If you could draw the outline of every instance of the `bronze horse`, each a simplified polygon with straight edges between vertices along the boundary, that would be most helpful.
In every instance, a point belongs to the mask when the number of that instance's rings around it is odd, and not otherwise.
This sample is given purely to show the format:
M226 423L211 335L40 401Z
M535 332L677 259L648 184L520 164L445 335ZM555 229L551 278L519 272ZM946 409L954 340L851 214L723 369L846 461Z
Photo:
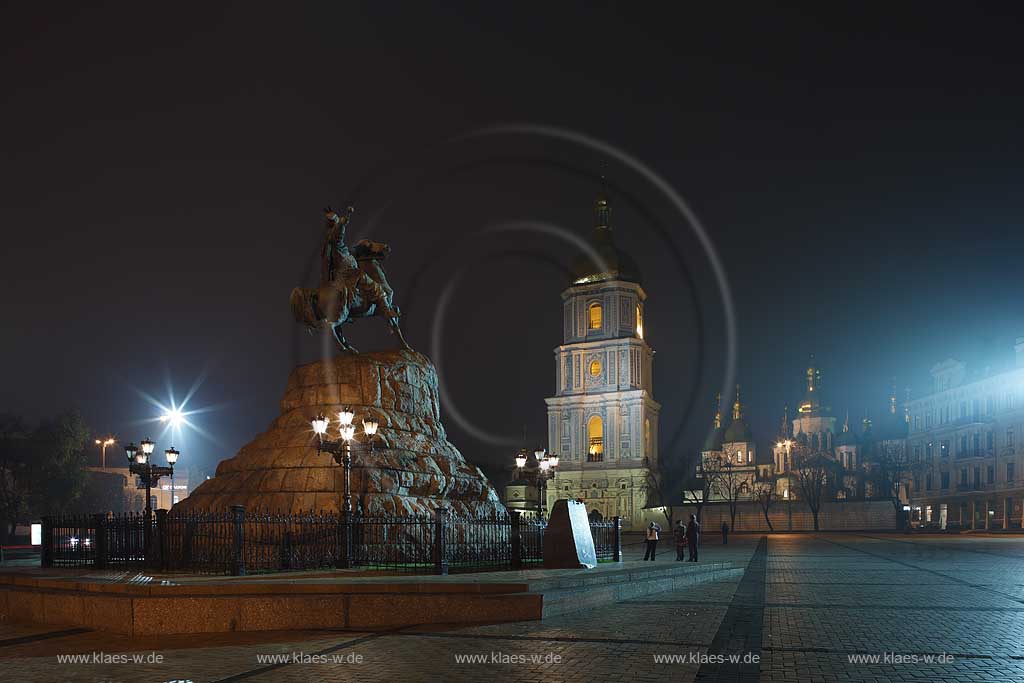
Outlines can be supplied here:
M357 266L344 268L332 273L333 279L323 282L316 288L297 287L292 290L290 302L294 317L312 333L329 323L336 342L344 352L359 353L344 337L341 327L356 318L379 316L386 318L391 331L397 338L403 349L410 350L399 325L400 310L392 304L394 293L388 282L381 262L390 252L390 247L383 243L362 240L351 249L350 256L345 248L345 260L354 259ZM328 220L337 223L337 214L328 209ZM329 243L325 247L325 252L335 247Z

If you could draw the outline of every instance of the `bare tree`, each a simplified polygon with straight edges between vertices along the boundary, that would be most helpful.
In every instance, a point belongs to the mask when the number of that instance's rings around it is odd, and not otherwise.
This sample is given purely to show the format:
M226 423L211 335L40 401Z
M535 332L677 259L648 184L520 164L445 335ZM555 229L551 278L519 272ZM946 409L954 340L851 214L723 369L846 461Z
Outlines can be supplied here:
M871 448L867 450L866 458L870 468L870 474L875 483L876 491L889 498L896 510L900 510L901 504L899 497L900 487L911 475L909 464L906 460L906 453L905 444L901 441L884 440L874 443Z
M673 529L674 521L674 505L678 502L669 481L670 477L660 463L653 466L648 465L645 469L645 479L642 485L646 500L646 507L659 507L666 519L669 529Z
M812 514L814 530L819 530L819 514L823 502L832 498L832 490L834 479L835 463L827 453L819 451L813 451L799 445L792 452L793 474L799 490L801 499L806 503Z
M761 477L760 475L755 479L754 486L754 494L762 510L766 522L770 531L775 531L769 516L771 506L775 500L776 488L776 479L773 477Z
M738 503L743 492L746 478L742 473L738 471L732 462L718 462L714 469L713 488L717 490L719 494L725 498L727 502L730 516L730 528L735 528L735 518L737 513Z
M710 499L713 487L717 477L717 471L721 461L709 462L697 466L695 473L684 481L683 488L683 503L694 505L696 509L696 516L698 521L702 521L702 508Z

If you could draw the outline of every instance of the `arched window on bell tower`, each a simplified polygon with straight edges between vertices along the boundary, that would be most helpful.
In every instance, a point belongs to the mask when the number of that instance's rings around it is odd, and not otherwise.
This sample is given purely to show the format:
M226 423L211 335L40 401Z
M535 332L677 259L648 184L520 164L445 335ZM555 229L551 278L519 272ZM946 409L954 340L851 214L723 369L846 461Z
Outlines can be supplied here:
M603 461L603 421L600 416L594 415L588 421L587 427L588 437L588 462L599 462Z
M601 303L597 302L593 302L589 304L588 311L588 326L590 330L601 330L603 325L603 311Z

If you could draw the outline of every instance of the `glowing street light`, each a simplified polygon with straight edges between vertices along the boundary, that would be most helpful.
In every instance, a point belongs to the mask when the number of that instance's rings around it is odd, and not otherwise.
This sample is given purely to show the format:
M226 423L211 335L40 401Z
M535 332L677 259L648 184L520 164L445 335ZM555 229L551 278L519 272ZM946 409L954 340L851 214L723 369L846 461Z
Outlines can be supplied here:
M107 447L117 442L113 437L108 437L105 439L95 439L95 445L100 446L101 452L101 467L105 469L105 452Z
M185 415L181 410L177 408L169 409L159 418L160 422L169 423L171 426L176 428L181 426L185 421Z
M144 528L144 541L145 547L148 552L150 542L152 509L151 500L151 490L158 482L161 477L170 475L172 482L172 506L173 504L173 468L179 457L180 453L171 446L164 452L169 466L158 466L153 464L150 457L155 448L155 443L148 438L141 441L138 448L133 442L125 446L125 453L129 463L129 471L140 478L146 486L146 498Z
M542 518L544 514L547 482L555 478L559 462L559 456L555 454L547 454L546 449L538 447L533 453L538 465L538 471L534 474L538 493L538 518ZM526 465L528 458L528 451L524 449L518 451L515 457L517 476L521 476L522 472Z
M519 450L515 457L516 469L522 469L525 465L528 459L527 451L524 449Z
M317 453L326 452L332 455L335 462L344 468L343 518L344 526L343 552L339 553L338 564L339 568L349 568L353 565L352 546L351 542L352 536L351 470L352 466L351 457L353 449L358 449L365 454L373 455L375 438L379 428L379 422L371 418L362 420L363 432L368 438L364 445L356 441L355 411L345 408L337 413L340 440L331 440L327 436L331 421L321 413L311 420L312 429L317 436Z

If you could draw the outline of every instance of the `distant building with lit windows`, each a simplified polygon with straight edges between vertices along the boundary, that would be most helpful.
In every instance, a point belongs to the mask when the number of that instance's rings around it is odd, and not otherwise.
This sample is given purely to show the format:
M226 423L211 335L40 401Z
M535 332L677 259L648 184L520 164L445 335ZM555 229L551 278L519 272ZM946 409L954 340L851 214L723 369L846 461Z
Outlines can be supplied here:
M582 499L589 513L622 517L624 528L638 528L642 523L642 510L646 503L648 466L656 466L659 405L653 398L652 383L653 352L644 338L644 304L646 297L635 262L614 245L608 200L600 195L595 204L595 225L589 245L592 249L573 268L571 285L562 292L563 312L563 344L555 349L556 394L547 400L549 452L560 455L558 476L547 485L547 509L558 498Z
M863 417L859 431L851 426L848 411L840 429L836 428L837 418L833 415L823 392L821 369L812 354L804 373L805 393L797 408L797 415L790 421L787 410L774 444L772 474L776 481L776 491L780 498L799 497L799 488L796 484L793 457L794 451L824 454L834 462L830 478L828 499L842 500L891 499L892 493L879 475L879 461L885 457L898 461L905 458L906 448L907 420L897 407L895 388L889 395L888 408L875 426L870 418ZM906 491L899 491L900 500L906 500Z
M756 494L755 483L759 478L771 477L773 463L758 459L757 448L750 428L744 417L740 394L740 388L737 384L731 420L728 428L723 428L720 394L716 399L716 410L713 421L713 429L706 440L701 453L702 469L698 471L698 477L707 472L721 472L727 469L731 473L728 487L734 490L723 490L723 484L719 482L713 483L709 492L708 502L728 500L732 495L740 500L753 500Z
M909 401L906 406L910 427L908 442L912 506L920 509L921 524L943 528L952 527L981 529L1021 528L1024 479L1021 475L1021 449L1019 444L1024 421L1024 338L1018 338L1015 347L1015 366L999 373L983 367L974 372L961 360L950 359L937 364L931 369L932 390L928 395Z

